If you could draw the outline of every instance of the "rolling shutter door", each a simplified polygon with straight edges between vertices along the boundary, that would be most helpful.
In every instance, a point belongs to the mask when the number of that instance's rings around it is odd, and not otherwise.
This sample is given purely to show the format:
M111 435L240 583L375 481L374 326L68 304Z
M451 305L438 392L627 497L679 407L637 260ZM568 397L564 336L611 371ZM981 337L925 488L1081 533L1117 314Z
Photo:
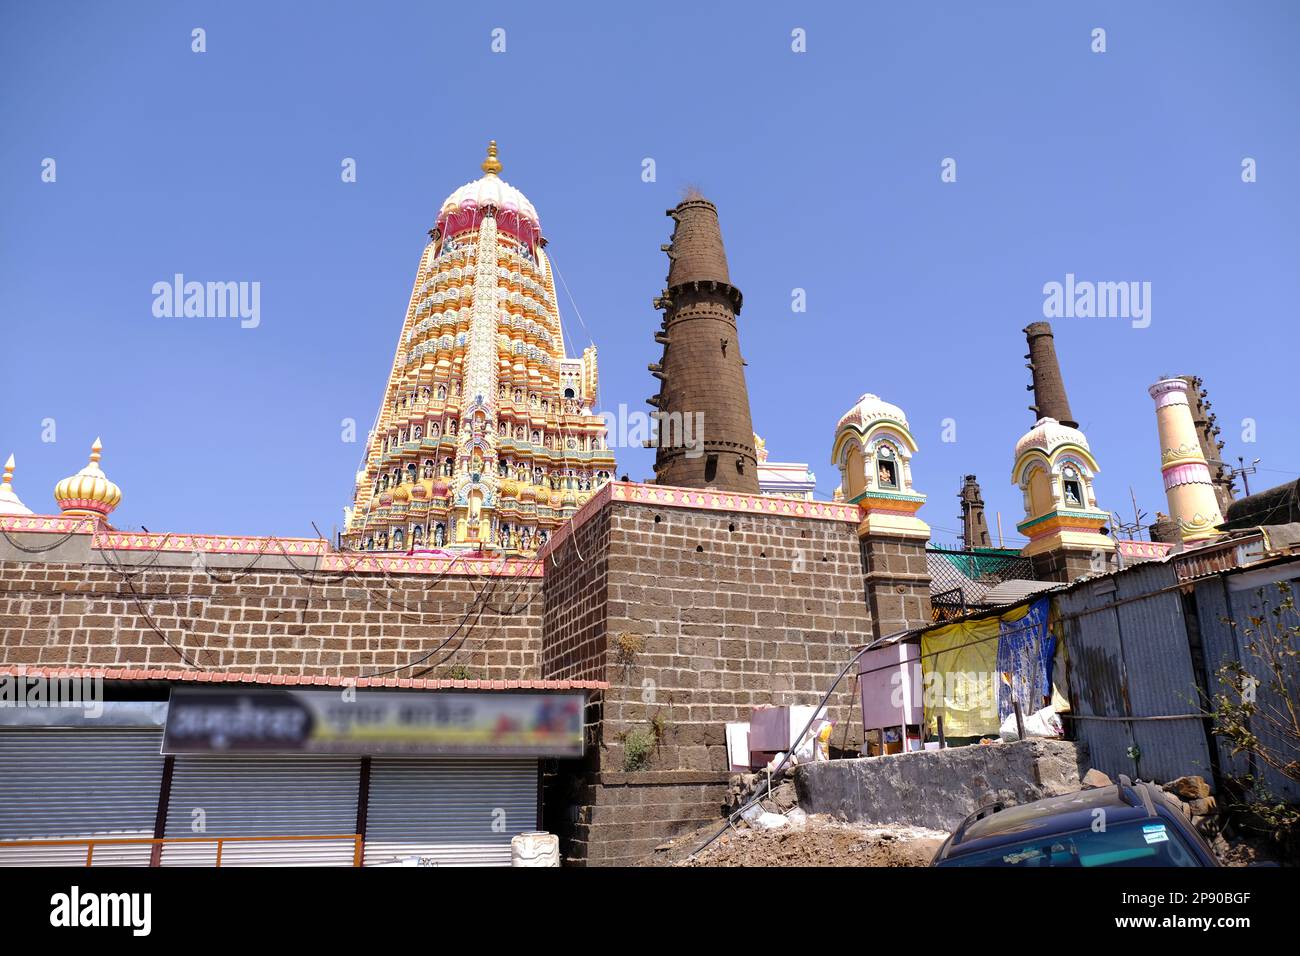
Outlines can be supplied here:
M510 866L512 838L516 834L538 829L538 761L534 759L407 758L372 758L366 826L365 866L402 864L452 866Z
M203 756L179 755L175 761L166 828L167 837L323 836L352 834L356 832L360 757L276 756ZM221 865L320 866L354 864L355 842L346 840L231 842L223 846ZM216 843L168 844L162 853L162 865L214 866L216 859ZM196 830L196 822L202 822L204 830Z
M94 837L153 838L164 760L160 753L162 734L159 730L126 730L0 729L0 840L71 839ZM83 865L88 849L84 846L0 848L0 865ZM151 848L148 844L95 847L92 865L149 865Z

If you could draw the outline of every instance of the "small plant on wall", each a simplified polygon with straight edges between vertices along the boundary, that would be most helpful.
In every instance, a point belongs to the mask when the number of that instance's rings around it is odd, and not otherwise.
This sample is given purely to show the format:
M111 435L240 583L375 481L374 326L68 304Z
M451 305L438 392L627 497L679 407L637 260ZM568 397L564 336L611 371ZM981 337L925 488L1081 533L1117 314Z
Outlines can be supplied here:
M622 741L624 746L623 769L628 772L634 772L644 769L648 764L651 752L657 742L653 728L646 728L638 727L625 733Z
M459 663L451 666L447 672L447 678L453 680L475 680L477 675L465 664Z
M643 652L645 644L644 638L640 635L630 632L622 632L614 640L615 662L623 668L624 678L626 680L639 654Z
M653 716L650 721L651 729L656 745L662 744L666 737L671 725L665 716L662 710L658 710Z

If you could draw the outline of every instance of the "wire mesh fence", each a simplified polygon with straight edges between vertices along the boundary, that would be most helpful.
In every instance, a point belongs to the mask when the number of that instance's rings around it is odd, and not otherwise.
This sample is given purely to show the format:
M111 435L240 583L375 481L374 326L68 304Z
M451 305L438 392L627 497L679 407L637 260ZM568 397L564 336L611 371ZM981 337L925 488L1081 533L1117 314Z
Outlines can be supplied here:
M971 611L984 609L993 605L986 598L990 590L1008 580L1036 580L1031 560L1022 556L1016 551L997 549L957 550L927 547L927 566L931 579L932 619L937 622L955 619Z

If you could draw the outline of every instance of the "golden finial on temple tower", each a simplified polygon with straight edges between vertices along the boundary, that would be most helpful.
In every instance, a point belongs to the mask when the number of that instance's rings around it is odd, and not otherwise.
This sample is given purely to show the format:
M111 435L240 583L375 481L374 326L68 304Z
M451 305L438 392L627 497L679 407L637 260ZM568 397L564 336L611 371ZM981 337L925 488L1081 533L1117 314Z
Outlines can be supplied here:
M490 175L496 175L500 173L503 167L497 157L498 153L496 141L493 140L489 143L487 156L481 165L483 172Z

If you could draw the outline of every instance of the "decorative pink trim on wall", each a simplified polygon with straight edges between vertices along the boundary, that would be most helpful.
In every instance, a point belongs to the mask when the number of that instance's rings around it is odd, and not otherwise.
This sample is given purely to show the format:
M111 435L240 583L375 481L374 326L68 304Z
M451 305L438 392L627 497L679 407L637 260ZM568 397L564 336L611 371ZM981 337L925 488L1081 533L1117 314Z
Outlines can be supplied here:
M1117 550L1122 557L1127 558L1159 559L1165 557L1174 547L1173 543L1132 540L1116 540Z
M753 495L629 482L608 482L584 504L571 520L550 537L546 546L539 553L539 557L546 558L576 529L580 527L610 501L635 503L655 506L776 516L785 516L844 522L857 526L863 516L857 505L770 495Z

